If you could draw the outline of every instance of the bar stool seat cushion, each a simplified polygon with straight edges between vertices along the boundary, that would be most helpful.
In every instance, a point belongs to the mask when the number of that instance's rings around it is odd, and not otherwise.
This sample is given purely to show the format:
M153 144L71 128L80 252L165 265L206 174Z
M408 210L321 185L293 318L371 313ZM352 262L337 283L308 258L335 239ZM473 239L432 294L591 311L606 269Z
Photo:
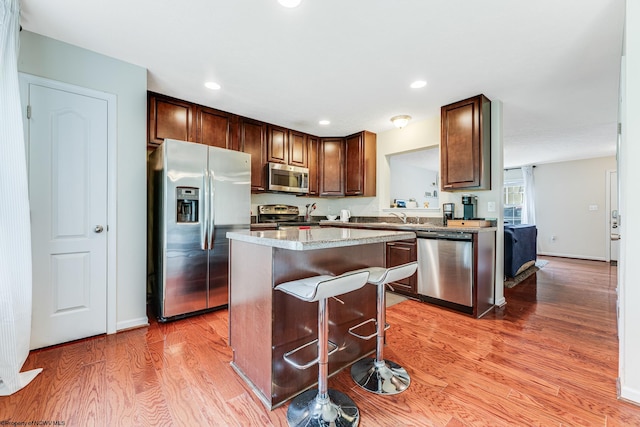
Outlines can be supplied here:
M348 272L338 276L321 275L304 278L282 283L276 286L275 289L284 292L304 301L312 302L351 292L362 287L366 283L369 276L369 271L365 269L360 271Z
M411 262L409 263L389 268L377 267L371 267L356 271L369 271L369 276L368 283L375 285L385 285L389 283L401 280L414 274L417 269L417 262Z

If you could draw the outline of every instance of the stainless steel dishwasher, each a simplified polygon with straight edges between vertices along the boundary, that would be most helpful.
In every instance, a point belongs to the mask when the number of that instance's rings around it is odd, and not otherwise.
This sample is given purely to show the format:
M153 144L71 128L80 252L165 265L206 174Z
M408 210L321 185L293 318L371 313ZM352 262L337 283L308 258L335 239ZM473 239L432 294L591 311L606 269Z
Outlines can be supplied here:
M417 285L418 293L424 301L455 309L473 315L474 258L473 245L473 234L459 231L424 231L417 234L418 281Z

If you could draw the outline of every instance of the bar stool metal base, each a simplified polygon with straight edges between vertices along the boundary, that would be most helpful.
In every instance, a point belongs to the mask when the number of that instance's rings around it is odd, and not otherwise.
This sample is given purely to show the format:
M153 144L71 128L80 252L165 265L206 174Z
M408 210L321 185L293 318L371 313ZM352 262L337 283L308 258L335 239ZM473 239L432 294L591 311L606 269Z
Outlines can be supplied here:
M289 426L296 427L354 427L358 425L359 421L359 411L353 400L343 393L336 390L329 389L327 393L329 398L323 399L319 397L317 388L303 392L292 400L288 408L287 415L287 419Z
M373 358L366 358L360 360L351 366L351 375L354 381L364 389L377 394L384 395L391 395L400 393L408 388L410 383L410 376L404 368L394 362L387 360L383 360L379 363Z

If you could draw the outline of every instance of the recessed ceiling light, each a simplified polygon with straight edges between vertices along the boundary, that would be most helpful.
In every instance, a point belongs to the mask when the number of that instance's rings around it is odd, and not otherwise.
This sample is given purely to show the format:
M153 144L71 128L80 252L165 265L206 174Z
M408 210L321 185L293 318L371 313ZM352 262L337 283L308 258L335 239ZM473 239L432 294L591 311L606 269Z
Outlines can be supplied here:
M319 123L321 125L329 125L330 123L330 121L328 120L320 120Z
M217 90L221 89L221 87L218 83L214 82L206 82L204 86L212 90Z
M418 80L411 83L410 87L414 89L425 87L427 84L427 82L422 80Z
M281 5L285 7L292 8L299 6L299 5L301 2L301 0L278 0L278 1Z

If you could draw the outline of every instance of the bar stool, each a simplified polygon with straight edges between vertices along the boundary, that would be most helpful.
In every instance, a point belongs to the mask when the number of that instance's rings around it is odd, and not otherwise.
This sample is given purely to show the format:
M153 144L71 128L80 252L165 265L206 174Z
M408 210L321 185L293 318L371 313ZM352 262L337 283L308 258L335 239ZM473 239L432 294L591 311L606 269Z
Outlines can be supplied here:
M366 269L355 272L348 272L338 276L321 275L287 282L277 285L275 289L286 293L306 302L313 302L318 301L318 338L289 352L285 353L284 358L286 362L299 369L305 369L318 362L318 389L307 390L293 399L288 408L287 415L287 420L290 426L357 426L359 421L359 411L353 400L343 393L336 390L329 390L327 386L328 380L328 357L338 349L337 344L328 342L328 298L334 297L353 291L366 285L369 273ZM297 363L290 357L296 352L317 342L318 354L316 359L304 364Z
M364 270L371 272L367 283L377 286L377 319L370 319L349 329L350 333L362 339L370 339L377 335L376 358L364 358L352 365L351 374L354 381L364 389L377 394L386 395L397 394L407 389L411 381L409 375L404 368L394 362L384 359L383 355L384 339L384 332L390 327L386 322L386 284L403 279L414 274L417 268L417 262L413 262L386 269L381 267L372 267ZM366 336L356 333L357 329L372 321L376 323L376 333Z

